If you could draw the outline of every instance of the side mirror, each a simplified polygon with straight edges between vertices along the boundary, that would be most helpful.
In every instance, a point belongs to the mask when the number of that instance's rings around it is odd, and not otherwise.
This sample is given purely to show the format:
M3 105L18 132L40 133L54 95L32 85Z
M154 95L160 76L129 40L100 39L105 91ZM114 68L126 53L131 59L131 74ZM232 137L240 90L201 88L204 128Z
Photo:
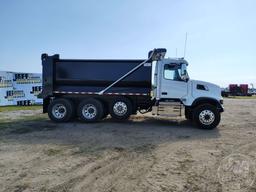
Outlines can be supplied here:
M183 81L187 81L188 79L187 74L183 74L182 73L181 78Z
M186 64L182 64L181 67L181 79L185 81L187 81L189 79L188 74L186 68Z

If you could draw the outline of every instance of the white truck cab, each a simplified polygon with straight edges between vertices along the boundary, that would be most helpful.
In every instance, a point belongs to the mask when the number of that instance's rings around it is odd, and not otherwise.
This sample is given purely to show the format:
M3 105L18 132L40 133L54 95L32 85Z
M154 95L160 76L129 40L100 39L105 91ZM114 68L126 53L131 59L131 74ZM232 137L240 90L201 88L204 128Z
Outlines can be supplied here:
M208 128L212 128L217 126L220 120L220 112L224 112L223 103L223 99L221 95L221 88L217 85L207 82L195 80L190 80L187 70L188 62L183 58L163 58L153 62L152 65L152 89L153 96L156 100L156 106L152 113L155 115L160 115L169 116L182 115L182 109L184 109L186 118L190 120L195 120L201 127ZM174 109L170 112L170 107ZM178 112L176 114L173 112Z

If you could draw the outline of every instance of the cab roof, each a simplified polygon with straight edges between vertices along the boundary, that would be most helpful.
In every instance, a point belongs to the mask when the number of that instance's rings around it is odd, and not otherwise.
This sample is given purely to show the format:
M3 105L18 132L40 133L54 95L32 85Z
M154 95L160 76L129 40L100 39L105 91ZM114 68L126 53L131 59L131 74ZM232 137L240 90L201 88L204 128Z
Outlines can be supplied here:
M188 62L183 58L166 58L164 59L161 60L167 63L180 64L186 64L188 67Z

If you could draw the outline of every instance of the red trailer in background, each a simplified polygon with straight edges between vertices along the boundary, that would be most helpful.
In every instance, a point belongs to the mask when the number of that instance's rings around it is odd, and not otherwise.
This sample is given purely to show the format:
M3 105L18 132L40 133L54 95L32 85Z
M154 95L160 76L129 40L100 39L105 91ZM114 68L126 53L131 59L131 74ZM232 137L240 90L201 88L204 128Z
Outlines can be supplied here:
M229 95L236 95L237 91L238 93L239 86L236 84L229 84Z
M249 89L248 86L249 88L248 84L239 84L241 85L235 84L230 84L229 87L229 91L222 94L224 96L250 96L252 95L248 93Z
M248 84L240 84L240 89L242 94L247 96L248 94Z

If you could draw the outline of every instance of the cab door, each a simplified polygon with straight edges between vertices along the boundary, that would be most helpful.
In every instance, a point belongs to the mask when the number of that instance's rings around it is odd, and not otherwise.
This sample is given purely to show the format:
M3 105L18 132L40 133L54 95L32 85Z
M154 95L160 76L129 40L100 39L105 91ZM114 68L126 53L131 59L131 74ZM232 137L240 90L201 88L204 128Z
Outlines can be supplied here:
M186 81L182 80L180 75L181 73L180 65L174 64L163 64L162 69L161 87L160 94L160 98L176 99L180 99L186 96L188 92L188 84Z

